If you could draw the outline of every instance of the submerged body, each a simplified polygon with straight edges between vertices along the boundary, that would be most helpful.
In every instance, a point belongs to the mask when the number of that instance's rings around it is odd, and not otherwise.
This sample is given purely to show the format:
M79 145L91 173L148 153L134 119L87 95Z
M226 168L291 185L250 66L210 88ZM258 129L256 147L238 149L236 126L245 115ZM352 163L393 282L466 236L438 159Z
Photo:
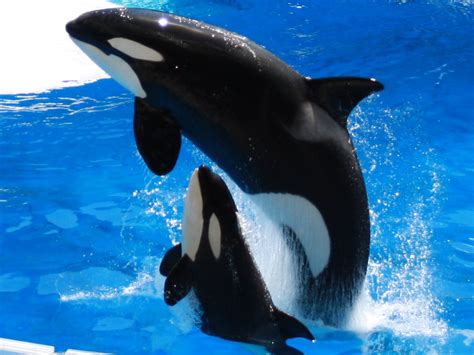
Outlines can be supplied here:
M382 89L382 85L372 79L352 78L312 79L304 78L271 53L240 35L197 21L156 11L136 9L110 9L85 14L67 25L67 30L75 42L93 59L136 96L134 129L138 149L150 169L161 176L173 169L181 144L181 134L185 135L222 168L244 192L248 193L267 215L280 225L288 238L288 244L303 267L300 275L301 291L298 299L302 312L309 317L321 319L329 324L341 324L360 291L365 276L369 254L370 232L367 196L358 160L346 127L348 114L358 102L371 93Z
M313 341L314 338L305 326L294 318L277 309L255 264L241 232L236 212L236 207L229 191L222 179L205 167L199 167L192 176L186 200L183 224L183 243L172 248L165 256L160 267L160 272L167 277L165 284L165 302L171 305L177 304L193 288L202 309L202 330L206 333L228 339L264 345L273 352L300 353L294 349L285 345L287 338L303 337Z

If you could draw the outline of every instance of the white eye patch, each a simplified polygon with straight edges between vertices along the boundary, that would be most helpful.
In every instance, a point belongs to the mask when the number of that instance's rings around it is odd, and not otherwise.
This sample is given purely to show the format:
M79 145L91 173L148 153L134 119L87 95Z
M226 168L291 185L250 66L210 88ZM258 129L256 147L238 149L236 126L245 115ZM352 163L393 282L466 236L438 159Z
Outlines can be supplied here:
M220 223L218 219L215 214L212 214L212 215L209 222L209 241L213 255L217 259L219 258L221 250L221 232Z
M155 50L142 44L132 40L120 37L112 38L113 39L108 40L109 44L114 48L131 57L136 59L149 61L156 62L160 62L165 60L162 54Z

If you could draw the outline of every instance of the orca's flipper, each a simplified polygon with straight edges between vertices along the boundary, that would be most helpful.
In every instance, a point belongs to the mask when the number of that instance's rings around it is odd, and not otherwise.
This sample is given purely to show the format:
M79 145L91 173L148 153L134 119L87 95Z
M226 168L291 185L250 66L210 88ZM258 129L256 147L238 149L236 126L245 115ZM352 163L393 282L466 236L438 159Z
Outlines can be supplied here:
M182 246L180 242L179 244L175 245L166 252L160 264L160 269L159 267L160 274L164 276L168 276L171 271L174 267L176 265L177 265L180 260L182 256Z
M292 347L285 344L280 344L276 345L267 347L266 348L270 354L279 355L303 355L304 353Z
M383 85L374 79L370 79L353 77L340 77L336 78L314 79L307 81L313 95L313 100L343 127L347 128L347 118L354 107L363 99L372 93L383 89Z
M275 314L277 323L280 329L281 333L285 339L294 338L298 337L307 339L312 341L316 340L312 334L304 324L299 321L295 318L283 312L276 308L274 314Z
M137 147L142 157L150 170L158 175L164 175L170 172L176 164L181 146L181 134L179 126L177 125L166 110L154 108L141 98L135 98L134 130Z
M188 294L192 287L192 262L190 258L186 255L184 255L171 271L165 282L164 293L164 299L167 304L173 306Z

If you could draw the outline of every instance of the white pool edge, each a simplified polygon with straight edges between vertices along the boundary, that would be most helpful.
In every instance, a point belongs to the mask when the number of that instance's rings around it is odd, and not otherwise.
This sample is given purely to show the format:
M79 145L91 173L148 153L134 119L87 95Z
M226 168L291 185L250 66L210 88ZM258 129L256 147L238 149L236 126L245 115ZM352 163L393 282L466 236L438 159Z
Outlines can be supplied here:
M28 342L15 340L12 339L0 338L0 355L12 355L16 354L29 355L50 354L81 355L93 355L109 355L112 353L95 352L85 351L70 349L65 352L55 352L55 347L53 346L47 345Z

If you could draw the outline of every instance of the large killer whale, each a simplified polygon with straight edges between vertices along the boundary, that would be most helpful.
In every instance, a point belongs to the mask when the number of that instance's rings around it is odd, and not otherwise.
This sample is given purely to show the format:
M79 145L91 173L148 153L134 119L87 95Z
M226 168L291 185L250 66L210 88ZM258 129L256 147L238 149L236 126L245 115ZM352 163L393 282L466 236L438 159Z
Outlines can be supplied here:
M86 13L67 24L66 28L73 41L101 67L135 95L134 131L138 150L149 168L158 175L164 175L173 169L179 153L182 133L186 136L223 169L235 182L272 220L281 225L289 245L301 266L298 305L305 315L332 325L340 325L346 318L362 288L368 262L370 237L369 212L365 185L356 153L347 129L347 120L351 111L362 99L384 87L374 79L347 77L312 79L302 76L270 52L241 35L198 21L161 12L141 9L114 8Z
M206 333L227 339L263 345L273 353L302 354L284 343L288 338L301 337L314 341L313 335L301 322L278 309L274 304L242 234L238 218L236 206L230 192L222 179L204 165L195 170L191 178L186 196L182 229L183 238L181 244L177 244L166 253L160 266L160 271L166 278L164 292L165 303L175 305L193 289L201 307L202 330Z

